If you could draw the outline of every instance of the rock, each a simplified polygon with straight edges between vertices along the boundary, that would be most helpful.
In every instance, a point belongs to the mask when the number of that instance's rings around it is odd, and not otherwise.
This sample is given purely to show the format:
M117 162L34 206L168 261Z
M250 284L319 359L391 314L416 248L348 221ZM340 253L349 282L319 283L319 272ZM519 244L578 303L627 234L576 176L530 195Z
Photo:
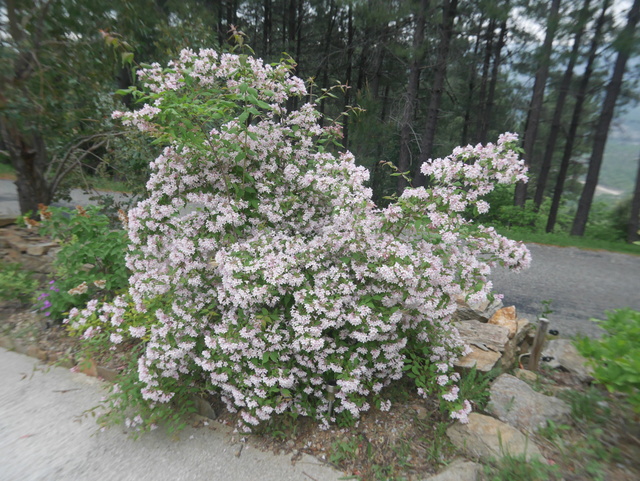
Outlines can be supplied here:
M496 312L491 319L497 319L510 320L512 321L517 320L517 312L515 306L507 306L509 307L504 307L496 311Z
M453 462L442 472L434 476L429 477L424 481L478 481L482 470L482 466L481 464L461 459L458 459Z
M549 340L542 352L541 357L554 358L546 364L553 368L563 368L578 378L582 382L589 382L593 380L593 369L587 365L587 361L584 357L580 355L577 349L570 340L565 339Z
M477 320L486 323L495 312L503 306L502 301L498 299L491 301L484 299L483 301L477 302L466 301L464 296L459 296L456 300L458 308L453 317L453 321L460 321Z
M19 262L22 260L21 253L20 251L13 250L9 250L8 253L7 251L3 260L10 263L14 263Z
M519 345L526 341L529 334L533 332L534 328L533 324L529 320L525 318L518 318L516 322L517 324L517 330L516 334L514 338L514 342Z
M218 417L217 416L212 406L206 401L202 398L198 396L193 396L192 401L194 402L197 413L201 416L214 420Z
M27 248L28 248L29 244L24 238L17 234L13 231L7 231L3 236L6 243L12 248L19 252L26 252Z
M519 379L528 383L534 383L538 381L538 375L535 373L531 371L523 369L515 369L514 371L514 375Z
M471 352L465 356L457 360L454 365L457 368L466 370L471 369L475 366L477 371L486 373L497 367L499 367L502 356L500 352L489 351L485 351L472 346L471 347Z
M13 340L9 337L4 336L0 336L0 347L4 348L8 350L13 350L15 346Z
M9 226L0 229L0 256L4 262L15 263L21 264L24 270L32 271L44 275L53 272L52 262L56 256L51 255L59 248L58 244L25 229L15 226Z
M26 349L26 355L30 356L31 357L36 358L42 361L46 361L47 359L47 352L41 349L36 345L29 345Z
M523 318L517 319L517 331L514 337L508 343L503 354L502 365L505 371L506 370L517 364L518 357L523 351L523 347L528 334L532 327L528 320Z
M515 428L494 418L476 413L470 413L468 425L457 423L447 429L447 434L454 445L471 457L477 457L483 460L488 461L501 458L506 455L515 456L524 455L527 459L543 457L535 443Z
M47 253L49 249L57 246L57 243L47 242L43 242L41 243L37 243L28 245L26 249L26 253L33 256L41 256Z
M473 347L476 347L482 350L488 350L496 352L503 352L509 340L508 335L508 329L503 327L475 321L455 322L455 326L463 340Z
M119 375L118 371L101 366L98 365L96 368L96 372L98 377L110 382L115 382Z
M509 337L510 339L514 337L518 330L518 323L515 306L509 306L498 310L488 321L489 324L497 325L505 327L509 330Z
M424 406L420 405L413 405L412 407L414 410L416 414L416 418L420 420L426 419L428 416L428 412L427 410Z
M82 373L88 376L94 377L98 377L97 369L97 365L93 359L84 359L79 361L76 367L77 367L77 371Z
M499 365L502 355L505 351L509 342L508 329L500 326L484 323L475 320L459 322L455 324L463 341L470 347L471 352L458 360L455 364L456 367L466 369L473 367L475 364L477 371L487 372Z
M493 383L490 390L490 401L487 409L500 420L520 429L530 432L534 432L538 429L546 426L548 420L561 423L571 412L570 406L560 399L535 392L527 383L508 374L502 374Z

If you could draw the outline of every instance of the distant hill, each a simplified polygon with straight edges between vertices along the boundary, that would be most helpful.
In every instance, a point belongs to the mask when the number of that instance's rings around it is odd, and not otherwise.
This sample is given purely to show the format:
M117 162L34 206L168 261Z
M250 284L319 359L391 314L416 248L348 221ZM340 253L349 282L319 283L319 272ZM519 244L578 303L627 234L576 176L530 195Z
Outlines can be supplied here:
M610 189L623 190L626 196L631 194L633 190L638 167L638 159L640 155L640 105L630 109L623 115L615 120L610 132L604 155L599 181L599 185Z

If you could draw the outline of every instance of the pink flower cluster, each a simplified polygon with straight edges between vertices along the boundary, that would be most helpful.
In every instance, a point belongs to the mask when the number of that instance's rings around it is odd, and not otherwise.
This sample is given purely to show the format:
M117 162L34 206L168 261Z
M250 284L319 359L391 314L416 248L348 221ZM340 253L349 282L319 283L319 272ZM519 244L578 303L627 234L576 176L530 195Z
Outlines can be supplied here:
M247 427L289 409L325 422L330 402L326 385L337 384L333 413L355 417L369 409L368 398L379 399L384 410L391 406L382 397L383 387L403 375L408 340L430 346L430 362L439 365L430 393L455 402L458 390L452 362L465 350L450 319L456 308L455 298L468 291L481 298L492 289L487 279L491 266L500 263L517 269L529 265L527 248L503 238L491 229L475 228L461 214L471 204L483 212L489 207L479 199L493 188L493 183L524 179L525 167L509 147L516 137L505 133L495 145L457 148L451 156L426 163L421 170L436 180L431 189L407 189L396 204L378 210L365 183L369 171L356 165L350 152L335 154L319 147L318 139L336 133L318 126L319 113L311 102L292 112L286 108L287 98L307 95L303 82L290 74L287 65L270 66L257 59L205 50L195 53L186 49L167 72L156 65L141 72L153 103L136 112L117 113L113 115L156 136L167 127L154 118L171 107L168 93L178 91L192 103L204 89L217 89L228 113L217 122L208 122L205 145L194 145L186 139L175 139L151 165L152 174L147 186L150 195L128 213L130 292L140 311L159 295L173 298L171 310L157 310L148 329L131 329L131 336L151 335L144 354L139 360L139 378L145 385L142 394L150 403L167 402L174 394L166 389L163 379L197 381L220 393L230 410L240 410ZM105 320L123 315L118 308L106 307ZM468 404L451 416L465 420ZM242 113L252 108L250 122Z

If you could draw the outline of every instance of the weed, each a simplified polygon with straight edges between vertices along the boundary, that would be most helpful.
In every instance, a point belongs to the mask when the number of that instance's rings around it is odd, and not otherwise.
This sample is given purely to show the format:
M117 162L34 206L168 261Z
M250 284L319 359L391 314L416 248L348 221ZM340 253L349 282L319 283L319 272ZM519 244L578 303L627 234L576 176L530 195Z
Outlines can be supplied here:
M0 301L17 301L23 305L28 305L34 301L34 293L38 286L38 282L34 277L34 272L23 270L21 264L17 263L12 263L0 262Z
M571 428L571 426L564 424L556 424L553 420L548 420L546 426L538 430L538 434L549 440L553 442L561 438L563 433L569 431Z
M627 394L630 403L636 411L640 413L640 312L628 309L618 309L607 313L607 320L598 322L608 333L601 339L597 340L582 338L577 341L576 345L581 354L589 359L594 369L593 375L598 382L606 386L608 390Z
M329 461L334 464L338 465L346 461L353 461L359 453L359 446L361 443L360 437L353 437L355 438L338 440L332 443L329 457Z
M499 369L492 370L487 373L477 372L475 364L468 373L462 375L459 385L460 389L460 398L469 400L473 404L479 409L484 409L489 401L490 395L489 387L491 383L500 373Z
M438 422L433 425L433 437L425 443L426 447L425 459L431 464L437 465L442 463L446 459L447 459L454 449L453 445L446 434L446 431L450 423Z
M586 391L579 391L569 390L562 393L561 397L565 399L570 404L572 412L572 416L576 421L600 424L606 423L611 414L611 409L607 401L605 393L600 389L594 386L589 386Z
M547 464L541 460L533 459L527 461L524 455L517 456L507 455L496 461L490 466L485 466L485 473L490 481L545 481L558 480L558 468Z
M548 316L554 312L552 308L551 310L551 305L553 301L550 299L546 299L548 300L542 300L541 303L543 307L541 313L539 317L544 318L548 318Z

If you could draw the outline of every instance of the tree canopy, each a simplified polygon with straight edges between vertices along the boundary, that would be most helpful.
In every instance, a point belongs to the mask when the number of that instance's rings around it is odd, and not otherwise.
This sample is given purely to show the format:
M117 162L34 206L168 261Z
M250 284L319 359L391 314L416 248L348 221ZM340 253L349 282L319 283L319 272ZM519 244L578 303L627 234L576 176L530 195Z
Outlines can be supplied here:
M65 178L83 163L95 167L105 161L126 163L138 158L137 170L152 158L145 153L146 143L124 146L120 129L111 122L110 113L124 103L130 108L134 99L113 93L137 82L135 71L139 65L168 61L184 47L226 50L241 47L270 63L289 55L295 64L295 75L310 81L312 95L341 83L320 101L319 111L333 119L345 111L342 143L355 154L357 161L370 170L375 201L383 205L408 185L423 183L418 167L426 158L444 156L454 145L492 141L501 131L519 132L533 177L529 191L520 190L515 203L524 208L534 195L536 210L554 196L548 228L555 228L555 211L564 202L575 202L583 184L565 181L585 174L596 134L611 125L600 122L605 96L613 100L612 116L636 96L633 67L635 24L626 18L630 7L606 0L523 1L519 0L475 0L467 3L454 0L130 0L7 0L0 10L0 105L1 161L14 165L22 211L35 211L38 203L47 204L65 188ZM620 81L607 78L620 51L632 59L620 67ZM408 175L389 178L385 163L389 162ZM598 177L595 172L586 179L588 192L595 187ZM589 204L593 198L587 194L583 203ZM347 110L353 104L362 109Z

